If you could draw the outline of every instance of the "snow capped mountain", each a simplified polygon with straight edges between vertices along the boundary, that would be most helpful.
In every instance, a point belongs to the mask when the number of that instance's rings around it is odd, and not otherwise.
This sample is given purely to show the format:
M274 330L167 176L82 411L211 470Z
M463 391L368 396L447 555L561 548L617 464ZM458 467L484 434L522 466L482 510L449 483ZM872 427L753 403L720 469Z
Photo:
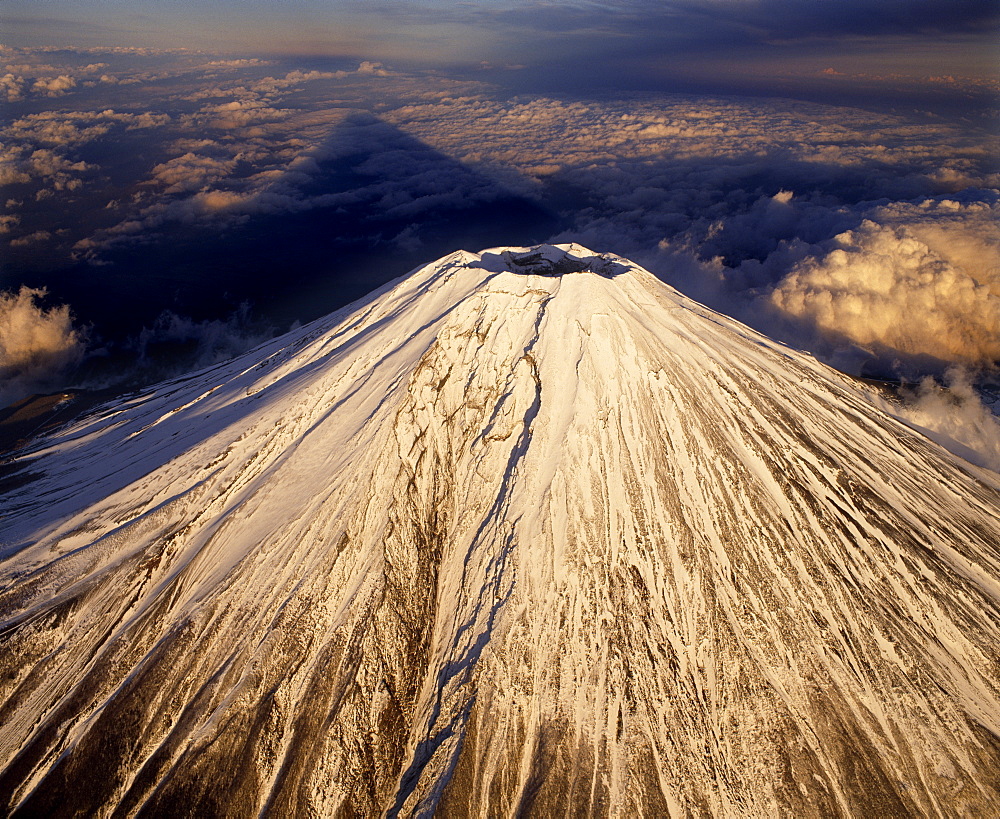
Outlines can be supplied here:
M0 500L0 795L14 815L380 816L443 815L787 816L996 815L1000 791L1000 477L957 458L869 404L849 379L683 297L625 259L564 245L454 253L338 313L281 337L242 358L166 384L78 421L19 456L23 480Z

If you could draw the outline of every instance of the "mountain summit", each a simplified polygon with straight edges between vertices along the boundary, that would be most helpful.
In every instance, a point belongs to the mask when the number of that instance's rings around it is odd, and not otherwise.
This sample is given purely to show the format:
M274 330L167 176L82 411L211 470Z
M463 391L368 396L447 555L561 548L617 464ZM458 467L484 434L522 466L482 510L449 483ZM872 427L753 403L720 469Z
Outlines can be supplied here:
M1000 796L1000 482L871 406L848 378L685 298L628 260L561 245L456 253L414 272L347 309L274 340L242 358L157 387L72 424L18 457L25 477L0 504L0 797L15 816L617 815L678 816L988 815Z

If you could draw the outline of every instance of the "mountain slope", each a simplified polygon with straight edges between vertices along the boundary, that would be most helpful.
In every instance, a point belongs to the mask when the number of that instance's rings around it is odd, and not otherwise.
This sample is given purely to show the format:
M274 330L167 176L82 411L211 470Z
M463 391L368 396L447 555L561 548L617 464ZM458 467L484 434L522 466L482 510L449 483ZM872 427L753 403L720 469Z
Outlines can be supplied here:
M678 295L632 263L572 246L454 253L356 305L280 338L243 358L168 384L75 424L22 457L37 479L5 496L0 551L0 793L19 815L166 815L193 809L200 815L557 815L992 815L1000 787L1000 483L874 409L844 377Z

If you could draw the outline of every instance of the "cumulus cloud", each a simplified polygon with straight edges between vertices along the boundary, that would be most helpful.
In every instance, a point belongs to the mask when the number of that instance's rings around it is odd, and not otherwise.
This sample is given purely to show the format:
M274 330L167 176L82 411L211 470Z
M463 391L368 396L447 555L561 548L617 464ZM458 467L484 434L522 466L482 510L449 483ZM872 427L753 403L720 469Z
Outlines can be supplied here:
M24 92L25 82L24 78L8 72L0 77L0 96L8 102L15 102L24 98Z
M7 185L28 182L31 178L22 165L22 151L13 146L0 144L0 185Z
M365 75L380 76L389 76L390 72L384 69L383 63L375 61L366 61L361 62L358 67L357 73Z
M111 108L97 111L45 111L28 115L14 120L0 130L0 184L15 184L35 181L50 186L51 191L71 191L80 189L83 183L81 177L85 172L97 170L97 165L73 158L73 149L105 137L114 129L133 131L163 127L171 122L170 115L148 111L139 113L118 112ZM50 194L40 190L35 193L36 200Z
M63 155L49 149L40 149L34 151L24 160L23 165L29 172L33 176L45 179L57 190L72 190L78 188L83 183L75 174L88 170L90 166L83 161L74 162Z
M901 401L889 401L879 396L872 396L872 400L881 408L919 430L952 452L979 466L1000 472L1000 420L983 401L973 382L972 374L966 369L956 367L948 370L941 383L930 376L923 378L916 387L905 390Z
M93 167L82 161L74 162L62 154L49 149L32 150L27 146L11 145L0 143L0 184L15 184L39 180L51 185L54 190L75 190L82 185L79 174ZM35 198L39 199L39 194L51 192L39 190Z
M54 77L37 79L32 86L33 91L42 93L50 97L54 97L61 96L75 88L77 84L74 78L65 74Z
M340 79L350 76L350 72L343 70L333 72L313 70L309 71L294 70L281 77L267 77L254 83L250 88L257 93L271 95L286 89L301 85L303 83L329 79Z
M41 145L53 146L60 145L66 146L81 144L100 137L107 133L110 127L107 123L80 125L71 118L52 112L36 114L16 120L4 130L4 135L10 138L32 142Z
M50 240L52 237L52 232L44 230L40 230L14 239L10 242L11 247L27 246L33 244Z
M85 351L86 341L84 334L74 326L69 307L65 305L47 308L40 304L46 291L22 286L18 292L0 292L0 405L6 405L36 391L50 389L66 372L70 367L80 361Z
M771 304L793 317L807 320L821 332L840 336L863 347L871 345L910 356L929 356L945 361L980 365L1000 361L1000 224L996 210L979 204L965 208L947 199L904 208L899 205L873 213L886 221L883 225L866 218L857 228L841 233L824 244L824 253L798 261L768 296Z
M154 166L151 173L152 179L165 186L165 193L179 193L185 191L199 190L205 186L229 175L237 164L236 159L220 159L188 152L181 156Z
M291 112L287 110L277 109L257 100L234 100L232 101L203 107L198 113L185 118L185 125L215 128L224 130L239 129L248 126L270 123L287 118Z

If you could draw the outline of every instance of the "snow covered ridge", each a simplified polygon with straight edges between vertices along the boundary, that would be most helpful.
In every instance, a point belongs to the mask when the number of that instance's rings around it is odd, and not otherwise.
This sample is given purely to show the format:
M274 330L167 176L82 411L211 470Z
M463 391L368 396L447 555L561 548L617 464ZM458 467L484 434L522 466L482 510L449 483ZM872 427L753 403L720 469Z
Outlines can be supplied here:
M132 816L187 811L197 815L557 815L571 809L598 816L995 815L1000 771L1000 478L948 453L865 401L845 377L689 300L626 260L567 245L455 253L336 313L227 363L172 382L75 423L21 456L25 480L0 499L0 798L13 815Z

